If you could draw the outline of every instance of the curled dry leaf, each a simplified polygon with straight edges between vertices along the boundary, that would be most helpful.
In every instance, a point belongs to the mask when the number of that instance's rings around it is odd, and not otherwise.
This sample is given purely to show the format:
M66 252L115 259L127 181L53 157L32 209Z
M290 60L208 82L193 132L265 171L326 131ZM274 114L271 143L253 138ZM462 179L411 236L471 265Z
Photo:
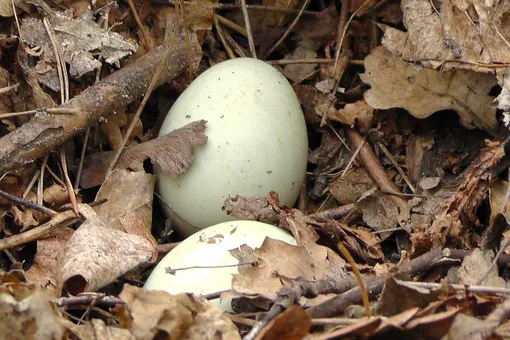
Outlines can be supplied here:
M373 119L373 115L374 109L370 106L363 100L361 100L355 103L350 103L346 104L344 108L339 110L330 112L328 116L330 120L341 122L341 123L353 126L356 125L359 129L361 133L366 133L371 128Z
M475 126L489 132L495 132L498 126L495 114L495 109L490 108L494 98L488 94L497 83L496 78L490 74L482 74L472 71L460 70L441 72L429 69L417 70L414 66L394 57L383 47L377 47L365 58L365 73L360 76L363 81L373 87L364 94L365 101L372 107L378 109L386 109L398 107L408 110L411 115L421 119L428 117L434 113L443 110L455 110L466 127Z
M466 218L473 222L477 220L475 212L477 206L485 196L486 189L489 183L491 170L500 160L505 155L504 144L497 142L493 142L487 141L487 147L483 149L479 157L474 163L470 171L466 175L462 183L451 197L442 204L440 211L435 217L432 226L426 230L427 237L429 241L429 245L436 247L442 247L446 245L447 240L453 244L460 243L466 238L465 229L461 222L461 218ZM416 256L417 245L421 240L423 235L413 234L411 238ZM422 248L421 251L426 250Z
M127 169L140 172L143 171L143 162L148 158L157 163L169 176L176 176L186 171L193 161L193 152L194 148L203 145L207 142L207 137L204 133L206 126L206 121L201 120L194 122L174 131L168 135L162 136L147 142L136 145L125 149L117 163L116 169ZM82 177L80 183L83 188L89 188L100 185L103 183L109 165L114 156L114 152L93 153L85 158Z
M162 337L174 339L227 339L235 340L240 338L237 328L229 318L219 309L209 304L203 298L185 294L171 295L163 291L149 291L126 284L119 297L127 303L131 316L130 332L138 339L149 339Z
M157 250L150 241L140 236L126 233L106 226L90 206L79 204L79 211L87 220L78 228L64 248L59 267L59 273L57 281L57 285L60 295L69 293L73 295L86 291L94 291L112 282L125 273L141 264L146 263L157 255Z
M193 149L206 143L208 138L204 133L206 126L206 120L200 120L189 124L167 135L159 137L151 141L140 144L132 148L126 149L118 161L117 168L126 169L130 169L136 171L143 171L143 161L149 158L160 166L164 173L170 176L174 177L186 171L193 161Z

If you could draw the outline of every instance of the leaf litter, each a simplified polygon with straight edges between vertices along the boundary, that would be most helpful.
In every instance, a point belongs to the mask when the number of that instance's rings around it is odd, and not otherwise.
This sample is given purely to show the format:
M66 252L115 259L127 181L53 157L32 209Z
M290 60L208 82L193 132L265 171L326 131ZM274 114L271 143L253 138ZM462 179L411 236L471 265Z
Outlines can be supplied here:
M251 24L248 30L242 5L204 0L182 1L84 2L49 3L0 0L0 116L0 300L3 312L0 327L14 338L59 339L150 339L154 338L213 339L281 339L361 337L377 338L424 337L448 339L509 337L508 269L510 245L507 139L510 116L510 81L508 5L495 1L299 1L261 0L246 4ZM198 74L227 58L251 55L249 41L253 38L258 56L278 68L291 83L302 106L308 130L309 150L306 184L295 207L282 206L275 191L262 198L233 195L225 200L223 211L233 217L260 221L279 226L294 235L296 246L268 238L255 250L245 245L230 251L239 263L239 274L232 276L232 290L220 293L222 298L234 298L234 315L207 304L207 296L148 291L140 287L162 255L182 240L165 219L159 199L154 203L155 165L171 176L182 176L193 163L195 151L207 143L207 121L195 121L166 136L155 137L170 105ZM136 113L171 39L170 58L155 79L156 88L144 102L140 117ZM108 170L117 151L122 151L113 171ZM366 287L370 305L361 308L365 300L362 287ZM342 257L340 242L353 259Z

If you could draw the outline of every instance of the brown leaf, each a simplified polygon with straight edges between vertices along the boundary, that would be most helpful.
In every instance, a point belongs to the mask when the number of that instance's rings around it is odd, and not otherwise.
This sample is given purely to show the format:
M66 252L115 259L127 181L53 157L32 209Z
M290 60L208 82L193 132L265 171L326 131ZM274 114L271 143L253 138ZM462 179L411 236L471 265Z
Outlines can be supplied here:
M366 133L372 127L373 115L374 109L370 106L363 100L359 101L351 104L351 103L346 104L344 108L339 110L330 112L328 116L329 119L349 125L358 127L361 133Z
M167 337L173 339L240 339L238 331L230 319L225 316L221 310L208 304L205 299L185 294L171 295L163 291L149 291L126 284L119 297L125 301L129 308L132 318L130 329L131 333L138 339L149 339L161 337Z
M405 281L400 281L391 277L386 281L378 306L377 313L386 316L396 315L416 307L424 308L432 302L437 300L442 293L441 291L431 291L427 289L415 287L411 285L407 285Z
M106 225L111 228L140 236L155 244L157 243L151 235L152 221L152 205L155 182L155 177L144 172L134 172L117 169L112 172L103 184L97 193L96 200L108 199L106 202L94 208L97 215L102 221Z
M157 163L171 176L176 176L184 172L191 164L193 160L193 149L206 143L207 139L204 133L206 121L201 121L193 122L164 136L127 148L122 154L116 166L117 169L128 169L140 172L143 171L143 162L148 158ZM83 172L80 183L83 188L90 188L102 184L104 180L107 170L114 156L114 152L102 152L89 155L85 157Z
M162 136L148 142L143 143L124 151L117 164L117 168L126 169L130 169L136 171L143 171L143 161L149 158L155 163L159 165L165 174L174 177L186 171L193 161L193 149L206 143L208 139L204 133L206 126L206 120L202 120L190 123L181 128L176 130L165 136Z
M63 330L58 321L61 317L57 309L53 308L52 304L48 303L49 297L42 289L36 289L33 293L18 301L12 296L3 292L0 295L0 308L2 311L2 316L0 319L0 332L11 339L62 339L64 334Z
M342 204L348 204L357 202L363 194L374 187L375 183L364 168L353 166L351 166L344 176L337 177L329 186L329 192Z
M94 291L112 282L121 275L141 264L146 263L157 255L157 250L146 238L122 232L115 229L106 227L103 222L89 206L79 204L79 211L87 220L78 228L64 248L59 267L59 273L57 281L57 286L60 294L68 292L73 295L86 291Z
M71 334L73 339L86 340L101 340L105 339L118 340L136 340L129 330L120 328L115 326L108 326L102 319L96 318L92 318L88 323L77 324L65 319L59 319L60 324Z
M472 253L465 257L460 268L458 270L458 274L459 284L466 285L476 285L478 282L486 273L491 264L494 254L490 251L484 253L479 248L475 248ZM499 276L497 267L494 267L483 283L488 286L493 287L505 287L505 280Z
M378 109L386 109L400 107L408 110L411 115L421 119L428 117L434 113L443 110L455 110L466 127L475 126L489 132L496 132L498 125L494 110L490 108L494 98L488 94L497 82L495 77L490 74L482 74L472 71L460 70L441 72L425 68L418 72L414 67L394 57L382 47L377 47L365 60L365 73L360 76L363 81L373 87L364 94L365 101L372 107Z
M286 310L271 321L256 338L259 340L280 340L278 339L295 340L306 338L311 327L311 319L302 307L298 305L292 305Z
M45 289L48 294L53 298L59 297L59 293L57 290L57 283L55 279L58 275L58 262L61 257L62 251L70 238L74 231L70 228L66 228L59 229L48 237L37 241L37 251L34 258L32 266L25 272L25 276L28 282L30 282Z
M261 296L270 300L275 300L278 292L285 284L290 284L292 280L298 277L302 277L308 280L314 280L314 275L313 260L303 247L294 246L278 240L266 238L260 248L255 249L253 254L257 256L259 260L258 266L250 268L239 274L233 275L232 284L232 289L239 293L250 295Z

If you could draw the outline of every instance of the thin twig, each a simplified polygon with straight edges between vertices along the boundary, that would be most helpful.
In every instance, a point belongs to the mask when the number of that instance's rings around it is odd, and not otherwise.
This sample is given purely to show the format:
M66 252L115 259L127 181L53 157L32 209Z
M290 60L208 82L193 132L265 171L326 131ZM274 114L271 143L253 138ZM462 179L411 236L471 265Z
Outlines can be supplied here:
M501 294L510 295L510 288L496 287L487 286L471 285L453 284L449 285L456 290L461 291L477 293L497 294ZM405 284L411 286L428 289L438 289L442 287L441 283L424 282L406 281Z
M132 12L134 18L141 33L142 37L143 40L146 46L147 50L151 51L153 47L151 41L147 32L146 31L145 27L144 27L138 14L135 6L133 2L133 0L128 0L128 3Z
M187 17L184 2L184 0L180 0L180 9L184 25L184 29L186 42L186 51L188 59L188 82L191 83L193 79L192 78L192 65L191 44L191 40L189 32L188 27Z
M220 40L224 47L226 52L230 59L234 59L236 58L234 53L230 46L228 44L225 38L223 29L222 28L219 22L218 17L215 13L213 16L213 20L216 30L217 33L220 38Z
M63 104L69 100L69 82L67 74L67 67L62 55L60 45L57 40L55 32L48 19L44 16L43 22L49 37L54 50L55 57L57 64L57 70L59 78L60 85L61 99L61 104Z
M246 5L247 10L252 10L269 12L289 14L295 14L299 13L299 9L291 9L268 6L256 5ZM231 4L215 3L211 6L216 9L219 10L242 9L242 6L239 4ZM311 11L304 11L302 15L306 15L318 17L322 16L321 12ZM163 0L165 4L175 5L175 0ZM187 6L193 2L188 1L184 1Z
M68 174L68 170L67 166L65 149L63 145L61 148L61 153L60 151L62 167L67 190L75 213L78 217L79 214L76 197L71 181Z
M90 132L90 127L88 127L84 137L83 146L81 151L80 160L74 185L74 189L78 189L80 183L81 175L83 167L85 154L89 136Z
M44 156L43 161L41 166L40 177L38 182L37 193L37 203L41 206L43 206L44 194L43 196L44 190L44 178L45 170L46 168L50 169L47 166L49 155L45 155L47 156Z
M53 216L57 214L54 210L18 197L10 194L1 190L0 191L0 197L2 197L12 202L25 206L34 210L39 211L47 215L52 216Z
M266 57L270 55L287 37L295 26L301 17L303 13L303 12L310 2L310 0L305 0L305 1L300 11L296 17L279 40L273 46L266 54Z
M37 170L37 171L28 185L22 196L23 199L27 199L26 198L32 189L35 183L38 179L40 174L40 170Z
M248 37L248 34L246 28L243 27L224 17L218 14L215 14L219 22L220 22L227 27L231 28L231 29L240 34L246 37Z
M0 88L0 94L4 94L18 88L20 84L18 83L11 85L6 87Z
M237 42L232 36L228 30L224 30L223 32L226 42L232 46L235 52L238 56L243 58L247 57L247 53L244 50Z
M366 316L370 318L372 316L371 313L368 293L367 292L366 286L361 276L361 274L357 265L353 258L342 242L337 242L337 246L343 256L351 266L351 270L352 269L358 282L358 287L359 287L363 303L365 310Z
M169 58L174 47L174 42L177 35L177 31L178 23L174 27L173 33L169 43L167 49L160 62L157 69L154 73L148 88L140 105L135 115L132 120L130 125L119 148L115 154L113 159L108 168L105 178L107 178L109 174L114 168L126 144L130 137L133 130L136 125L143 110L154 88L155 88L162 70L165 66L168 59Z
M355 204L346 204L348 205L341 206L331 209L326 210L316 213L309 215L311 217L315 219L336 219L344 216L351 212L355 207Z
M74 223L81 219L75 215L74 211L70 210L66 211L61 213L56 214L52 216L51 220L44 224L22 233L11 236L0 240L0 251L20 246L39 239L46 237L50 234L56 229L61 227L65 227Z
M241 0L241 3L243 15L245 23L246 30L251 54L254 59L257 59L256 51L252 32L251 27L249 16L247 9L246 0Z
M393 156L386 147L386 146L379 142L378 144L379 146L386 156L395 167L406 183L412 192L415 194L416 190L414 186L399 164L398 163Z
M21 112L17 112L5 113L0 114L0 119L15 117L33 114L71 114L76 115L80 113L80 111L74 109L66 108L42 108L40 109L30 110Z

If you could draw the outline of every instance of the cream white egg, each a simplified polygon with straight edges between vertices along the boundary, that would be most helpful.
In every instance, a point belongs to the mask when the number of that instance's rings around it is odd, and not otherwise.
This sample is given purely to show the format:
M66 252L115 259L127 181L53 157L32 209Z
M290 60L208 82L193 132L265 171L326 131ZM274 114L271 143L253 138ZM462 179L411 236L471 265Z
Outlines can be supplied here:
M262 61L249 58L240 58L223 62L212 67L195 79L172 106L160 130L162 136L193 121L202 119L207 120L206 131L208 138L207 144L196 149L194 162L185 173L174 178L166 176L156 167L158 179L157 190L166 203L162 205L169 217L173 220L176 229L182 236L187 236L205 227L233 219L221 210L226 198L238 195L248 197L265 196L271 191L277 191L282 204L291 206L295 203L304 181L307 162L308 144L306 125L298 98L286 78L274 67Z
M293 245L297 244L294 237L283 229L264 223L253 221L238 220L221 223L201 230L187 238L165 256L158 264L150 275L144 286L147 290L164 290L171 294L175 294L187 292L202 295L231 289L232 275L239 273L237 265L239 261L228 251L245 244L254 249L260 247L266 237L283 241ZM226 311L232 312L231 300L214 299L209 302Z

